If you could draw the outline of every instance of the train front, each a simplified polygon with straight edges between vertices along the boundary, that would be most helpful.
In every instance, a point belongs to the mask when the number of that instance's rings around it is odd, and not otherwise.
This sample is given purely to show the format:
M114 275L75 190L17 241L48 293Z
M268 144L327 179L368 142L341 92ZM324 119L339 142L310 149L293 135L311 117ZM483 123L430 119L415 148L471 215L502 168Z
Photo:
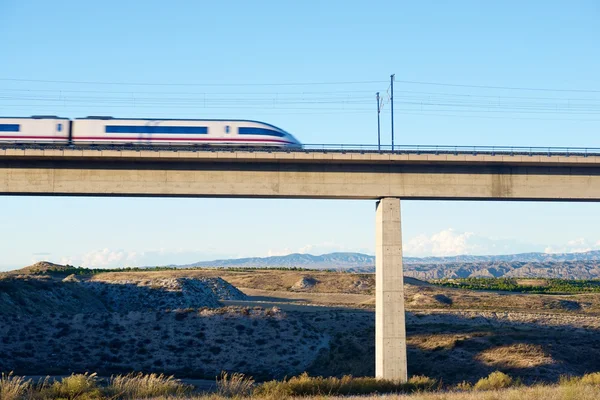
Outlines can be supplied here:
M254 136L255 140L265 146L272 146L283 147L293 149L302 149L303 147L302 143L295 138L294 136L282 129L273 125L267 123L256 121L245 121L238 129L238 134L241 136Z

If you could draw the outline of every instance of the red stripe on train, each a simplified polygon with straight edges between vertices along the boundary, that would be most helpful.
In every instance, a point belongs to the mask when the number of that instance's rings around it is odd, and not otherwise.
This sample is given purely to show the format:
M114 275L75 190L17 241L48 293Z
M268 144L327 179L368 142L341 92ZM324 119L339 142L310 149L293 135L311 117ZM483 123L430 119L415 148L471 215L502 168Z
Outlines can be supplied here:
M111 138L103 137L73 137L74 141L80 140L101 141L110 141L114 142L126 140L138 142L159 141L181 141L228 142L266 142L271 143L294 144L296 143L283 140L274 139L228 138L183 138L179 137L159 138L120 137ZM0 139L20 139L25 140L29 139L54 140L52 141L61 140L67 141L67 138L42 136L3 135L0 135Z
M145 141L150 141L154 140L161 141L203 141L226 142L263 142L280 143L295 144L292 142L276 139L264 139L256 138L258 139L246 138L198 138L176 137L157 138L157 137L146 138L134 137L124 137L120 136L116 137L98 137L78 136L74 136L72 140L104 140L111 141L120 140Z

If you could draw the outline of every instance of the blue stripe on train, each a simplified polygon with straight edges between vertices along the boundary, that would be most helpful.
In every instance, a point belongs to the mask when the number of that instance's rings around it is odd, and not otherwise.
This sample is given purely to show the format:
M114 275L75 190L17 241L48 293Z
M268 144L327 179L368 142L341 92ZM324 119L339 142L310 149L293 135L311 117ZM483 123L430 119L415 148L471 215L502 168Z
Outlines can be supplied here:
M16 124L0 124L0 132L19 132L20 130L20 125Z
M105 133L124 133L147 134L208 134L208 127L186 126L132 126L110 125L105 127Z

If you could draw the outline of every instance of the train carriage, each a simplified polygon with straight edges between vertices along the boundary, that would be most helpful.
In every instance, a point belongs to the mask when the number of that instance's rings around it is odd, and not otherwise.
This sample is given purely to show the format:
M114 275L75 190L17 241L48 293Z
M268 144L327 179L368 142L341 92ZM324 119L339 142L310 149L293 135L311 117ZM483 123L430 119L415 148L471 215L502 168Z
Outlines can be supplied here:
M120 119L109 117L88 117L75 119L72 126L72 140L74 144L86 143L109 144L164 145L206 145L229 146L267 146L300 148L301 144L292 135L277 127L262 122L245 120L173 119Z
M19 143L67 143L70 136L70 120L67 118L62 118L54 116L34 116L29 118L15 117L0 117L0 141L4 142Z

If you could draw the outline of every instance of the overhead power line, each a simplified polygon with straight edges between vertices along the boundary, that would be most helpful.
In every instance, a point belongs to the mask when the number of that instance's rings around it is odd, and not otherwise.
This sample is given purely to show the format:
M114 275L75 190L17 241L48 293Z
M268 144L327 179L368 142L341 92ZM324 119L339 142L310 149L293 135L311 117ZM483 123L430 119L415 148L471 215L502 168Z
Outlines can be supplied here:
M380 80L360 81L332 81L310 82L283 82L261 83L208 83L180 82L176 83L154 82L133 82L111 81L87 81L65 80L26 79L22 78L0 78L0 81L11 82L47 83L64 84L101 85L138 86L180 86L213 87L249 87L272 86L296 86L331 85L345 85L378 84L387 83L387 81ZM402 80L396 80L396 82L408 84L453 87L484 89L509 90L535 91L558 92L589 93L600 93L600 90L594 89L579 89L551 88L530 87L508 86L480 85L448 83L441 82Z
M521 87L499 86L476 85L433 82L414 81L404 80L395 80L398 82L410 84L427 85L471 88L488 89L511 90L536 91L563 92L595 93L600 93L600 90L576 89L565 89L543 88Z
M195 86L218 87L222 87L259 86L301 86L324 85L340 85L363 84L369 84L384 83L387 81L349 81L327 82L303 82L281 83L175 83L123 82L91 81L50 80L31 79L11 78L0 78L0 81L19 82L46 83L75 84L102 85L140 86Z

